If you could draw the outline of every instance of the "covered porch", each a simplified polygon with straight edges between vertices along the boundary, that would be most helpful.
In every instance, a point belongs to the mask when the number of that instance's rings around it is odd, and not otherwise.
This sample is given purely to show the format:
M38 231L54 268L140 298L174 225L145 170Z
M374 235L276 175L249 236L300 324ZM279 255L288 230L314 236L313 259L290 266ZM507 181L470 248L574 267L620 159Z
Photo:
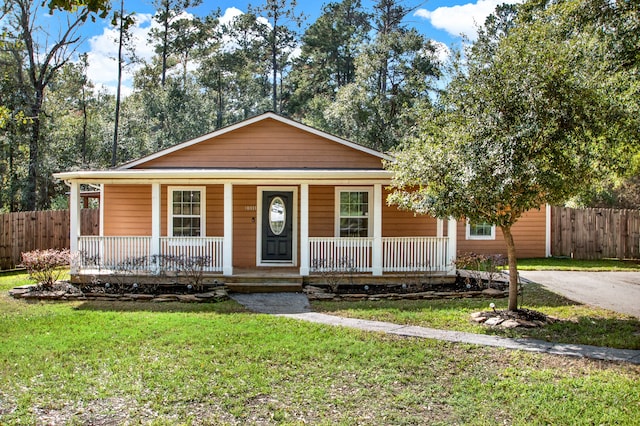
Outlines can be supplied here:
M281 271L304 278L335 273L356 274L373 278L413 273L445 276L453 274L456 249L456 221L419 217L406 220L385 203L385 190L389 177L387 172L345 171L337 178L334 170L331 177L321 171L258 171L244 170L236 177L236 171L146 171L96 171L74 176L72 172L61 174L70 187L72 280L84 280L91 275L128 274L138 276L176 276L187 268L197 268L207 277L226 280L242 274ZM101 187L101 216L99 236L80 235L81 187L84 183ZM201 190L202 201L197 207L203 223L195 235L180 235L177 204L171 200L177 190L191 194ZM271 257L268 238L283 225L289 226L289 253L283 258ZM364 200L352 219L341 212L344 193L358 193ZM283 217L270 213L283 206L268 200L286 197L291 214ZM113 225L129 216L138 218L136 227L118 228ZM115 203L124 192L144 207ZM276 250L283 243L275 240Z

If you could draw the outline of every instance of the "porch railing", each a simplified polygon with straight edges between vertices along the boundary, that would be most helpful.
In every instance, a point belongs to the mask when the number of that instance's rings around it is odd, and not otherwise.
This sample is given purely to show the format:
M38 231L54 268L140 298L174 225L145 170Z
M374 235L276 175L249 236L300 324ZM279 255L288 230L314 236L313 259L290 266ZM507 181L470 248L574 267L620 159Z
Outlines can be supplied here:
M372 251L373 238L338 238L310 237L310 266L312 271L322 272L331 271L370 272L372 269L371 250Z
M447 265L448 241L448 237L387 237L382 239L383 245L383 271L388 272L414 272L418 271L422 272L441 271L447 270L450 265Z
M186 260L191 260L202 263L203 271L210 272L221 272L223 267L222 261L223 245L223 237L160 237L160 259L164 262L161 266L162 269L168 270L180 268L175 263L175 259Z
M79 254L75 262L80 269L94 269L99 270L104 269L113 271L125 269L136 270L149 270L151 266L150 249L151 237L125 237L111 236L107 237L93 236L80 236L78 242L78 248Z
M127 272L176 272L187 262L199 262L203 271L212 272L222 271L222 237L160 237L159 246L155 251L151 248L152 237L115 237L81 236L78 241L78 255L73 264L80 269L105 270Z
M384 237L382 241L382 272L419 272L446 271L451 266L447 264L448 242L448 237ZM312 272L340 271L361 272L372 272L372 262L373 238L335 238L311 237L310 242L310 267Z

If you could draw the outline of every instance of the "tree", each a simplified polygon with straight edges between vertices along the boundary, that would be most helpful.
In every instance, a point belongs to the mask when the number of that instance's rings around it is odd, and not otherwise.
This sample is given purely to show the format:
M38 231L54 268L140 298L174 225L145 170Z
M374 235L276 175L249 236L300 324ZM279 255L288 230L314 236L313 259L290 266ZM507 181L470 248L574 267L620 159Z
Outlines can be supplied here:
M253 13L246 13L237 16L228 24L220 26L216 41L199 52L200 66L197 72L199 82L215 101L216 128L239 121L268 110L272 100L269 83L270 65L270 58L265 38L265 24Z
M114 118L114 124L113 139L111 155L111 167L114 167L117 163L120 111L121 103L121 96L122 76L124 64L124 51L125 47L129 42L130 35L129 30L135 22L133 15L125 12L124 5L124 0L121 0L120 9L114 13L111 24L118 27L118 59L117 57L118 71Z
M362 52L356 59L356 74L353 82L342 87L338 90L335 101L328 104L322 118L325 129L378 150L385 151L397 145L416 120L414 113L426 103L430 103L429 95L440 72L435 57L435 46L423 36L403 23L403 19L412 9L403 6L400 0L380 0L374 5L373 26L375 30L375 36L372 42L362 47Z
M201 4L202 0L155 0L153 4L156 9L156 13L153 18L161 25L160 31L153 29L151 33L152 40L158 40L156 47L156 52L160 55L161 61L161 84L164 88L166 82L167 62L169 56L175 52L183 52L185 48L193 47L193 43L181 43L177 40L185 39L184 35L181 37L180 35L185 33L192 20L178 17L185 12L187 8L196 6Z
M524 212L544 204L560 204L612 169L624 167L627 151L638 148L638 119L634 107L625 103L629 91L637 90L637 83L631 83L620 59L613 59L608 49L608 33L580 24L576 14L584 12L584 3L599 3L579 0L566 0L542 5L536 1L524 4L514 16L513 22L494 20L489 22L501 24L486 27L475 44L465 52L465 62L460 56L454 65L450 84L439 101L438 110L422 118L420 136L410 141L396 153L396 161L387 165L395 174L389 201L401 207L443 218L450 216L475 222L488 222L501 228L508 251L510 281L508 310L517 310L517 272L516 249L511 229ZM628 81L626 88L612 90L611 81ZM599 14L601 9L593 8L592 13Z
M289 83L292 87L292 97L289 103L288 111L303 118L310 114L323 115L324 111L316 111L314 107L319 99L323 98L331 102L335 101L337 89L354 82L356 74L355 61L363 45L367 40L370 29L369 16L362 8L360 0L344 0L339 3L329 3L323 7L323 13L305 32L302 37L301 55L294 62L289 78Z
M47 201L40 193L38 183L40 176L39 171L40 165L41 132L43 104L45 100L45 91L56 74L71 58L78 44L79 39L76 35L77 28L83 23L89 12L85 9L74 14L69 15L65 26L55 40L49 43L49 36L45 37L45 43L40 42L41 37L36 37L36 31L45 31L35 25L35 19L39 10L38 3L33 0L12 0L7 18L8 22L7 33L11 42L11 51L15 64L19 85L25 98L25 115L29 118L30 124L29 147L29 161L24 200L24 207L29 210L34 210L38 207L44 207Z
M82 7L90 14L83 14L84 19L91 14L96 14L101 18L105 18L108 14L111 8L111 0L50 0L47 6L49 7L50 11L59 10L63 10L69 12L75 12Z
M303 19L303 14L295 14L296 0L265 0L265 4L254 10L249 9L249 13L257 16L262 13L266 14L269 25L262 25L262 36L266 42L270 60L271 71L272 111L277 112L282 112L279 100L278 91L278 78L282 79L282 75L289 62L289 57L291 53L296 46L297 38L297 33L290 27L299 28Z

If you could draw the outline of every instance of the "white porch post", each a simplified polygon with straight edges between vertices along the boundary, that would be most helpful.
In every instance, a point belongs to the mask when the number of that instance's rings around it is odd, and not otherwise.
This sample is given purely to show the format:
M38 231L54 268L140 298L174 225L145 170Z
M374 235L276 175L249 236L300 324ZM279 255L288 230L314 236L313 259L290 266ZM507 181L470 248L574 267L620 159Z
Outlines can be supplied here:
M230 183L224 183L224 224L223 247L223 274L226 276L233 276L233 185Z
M373 236L372 259L372 274L375 276L381 276L383 272L383 254L382 231L382 205L383 201L382 196L382 184L374 184L373 205L374 205L373 218Z
M552 209L550 205L546 203L545 208L546 217L545 226L545 257L552 257L551 240L551 225L552 227L551 221Z
M448 241L447 264L449 267L449 274L451 275L455 274L455 269L454 262L456 258L457 246L457 221L453 218L449 218L447 231Z
M300 185L300 276L308 276L310 272L309 245L309 184L305 183Z
M439 218L437 218L436 227L436 237L440 238L444 236L444 223L443 219Z
M154 267L154 272L159 272L160 261L158 257L161 253L160 246L161 224L161 187L160 183L152 183L152 203L151 228L150 255L152 259L155 258L157 262Z
M81 215L80 192L80 184L76 181L71 181L70 186L70 200L69 204L70 216L70 251L72 255L78 255L79 243L79 239L81 231ZM75 274L79 272L77 262L71 262L71 274Z

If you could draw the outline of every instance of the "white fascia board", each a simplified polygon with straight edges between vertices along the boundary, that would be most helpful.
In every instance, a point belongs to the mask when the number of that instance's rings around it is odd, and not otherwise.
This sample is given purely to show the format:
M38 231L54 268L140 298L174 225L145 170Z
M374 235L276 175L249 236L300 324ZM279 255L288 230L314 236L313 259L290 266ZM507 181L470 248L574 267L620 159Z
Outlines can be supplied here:
M354 143L287 118L270 112L265 113L231 125L191 140L176 145L122 165L114 170L128 170L134 167L197 144L206 140L217 137L241 128L266 119L272 119L315 135L335 142L385 160L392 161L394 157Z
M272 170L256 169L185 169L181 170L167 169L135 169L131 170L82 171L55 173L54 178L66 181L76 181L96 183L150 183L156 181L167 181L185 183L209 182L230 182L240 184L262 182L274 182L281 184L285 182L300 183L344 183L369 181L373 183L389 183L393 173L386 170L354 170L316 169L312 170L302 169L276 169Z

